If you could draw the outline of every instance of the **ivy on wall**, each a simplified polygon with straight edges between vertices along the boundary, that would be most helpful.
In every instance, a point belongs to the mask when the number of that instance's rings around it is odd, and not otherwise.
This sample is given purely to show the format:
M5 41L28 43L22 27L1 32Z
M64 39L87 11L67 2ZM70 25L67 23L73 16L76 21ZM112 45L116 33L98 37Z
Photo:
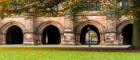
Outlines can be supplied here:
M116 0L93 0L89 1L85 0L9 0L5 2L0 2L0 16L4 17L5 16L10 16L8 15L15 13L13 14L18 14L20 15L22 13L26 13L31 16L37 15L40 16L63 16L68 14L71 15L75 15L80 12L83 11L92 10L93 6L94 5L96 1L100 1L101 5L100 3L101 8L100 10L102 14L110 18L118 18L125 14L127 11L121 9L117 7L117 5ZM58 7L56 6L60 3L64 4L63 5L63 7L64 9L60 11L54 11L53 8L54 6Z
M56 12L53 11L52 6L53 8L55 4L56 5L64 0L9 0L5 2L0 2L0 15L2 16L6 15L4 16L9 15L14 13L15 14L28 13L30 15L36 14L40 16L41 15L45 14L48 15L46 14L50 15L54 14L55 16ZM48 12L47 9L50 9Z
M25 12L29 14L30 15L36 14L39 15L43 15L58 16L65 15L67 14L74 15L79 12L86 10L90 10L89 9L91 6L91 2L86 2L82 0L10 0L8 2L4 2L0 3L0 7L2 7L0 11L1 11L1 15L7 14L8 15L12 13L20 14L21 13ZM54 11L53 11L52 7L53 7L59 3L61 2L63 1L63 6L64 10L61 11L61 13ZM49 11L46 10L49 9Z
M125 1L123 0L102 0L101 3L101 14L106 16L109 18L107 19L115 20L119 20L119 18L120 18L124 15L128 15L128 13L130 10L131 9L127 9L121 8L123 7L119 5L124 5L121 3L125 3L123 2L120 3L119 1ZM125 8L128 7L130 6L125 6ZM130 3L126 3L124 4L129 4Z

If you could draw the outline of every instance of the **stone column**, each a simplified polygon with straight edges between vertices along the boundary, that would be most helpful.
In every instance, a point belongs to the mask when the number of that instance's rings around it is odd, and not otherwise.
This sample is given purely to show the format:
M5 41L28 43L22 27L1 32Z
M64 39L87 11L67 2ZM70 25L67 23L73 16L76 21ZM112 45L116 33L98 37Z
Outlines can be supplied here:
M116 25L117 21L110 20L106 21L108 22L107 25L107 31L105 33L105 44L108 45L118 45L119 43L119 41L117 39L117 32L116 27L117 23Z
M6 44L6 33L3 34L2 32L0 35L0 40L1 38L0 43L2 45Z
M80 33L76 33L75 36L75 44L77 45L81 45L80 40Z
M25 27L24 36L24 40L23 44L34 44L34 40L33 35L34 37L33 28L33 21L35 21L31 18L27 18L25 21Z
M28 33L24 33L24 40L23 44L34 44L33 35L33 33L32 33L26 32Z
M68 15L66 16L65 17L65 21L64 26L65 24L64 29L64 40L60 43L63 44L74 45L75 43L74 35L73 26L73 17Z
M99 45L104 45L105 43L105 33L100 33L100 41Z
M41 45L42 44L41 40L42 40L41 36L42 38L42 34L35 33L34 36L34 45Z
M108 45L118 45L119 43L119 41L117 39L116 34L117 36L116 32L107 32L105 35L105 44Z

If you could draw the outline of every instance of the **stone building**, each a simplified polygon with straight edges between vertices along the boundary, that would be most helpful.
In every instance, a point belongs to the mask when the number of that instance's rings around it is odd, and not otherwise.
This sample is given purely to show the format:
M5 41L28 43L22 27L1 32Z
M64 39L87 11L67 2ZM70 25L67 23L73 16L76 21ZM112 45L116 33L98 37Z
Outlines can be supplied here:
M131 45L132 43L133 25L129 19L129 18L124 16L118 20L108 20L106 16L99 15L99 12L97 11L84 11L80 13L82 14L86 14L84 16L82 15L78 15L74 17L70 15L67 15L59 17L48 17L44 16L40 17L36 17L34 18L20 15L16 15L8 17L4 17L3 19L0 19L0 44L4 45L11 44L31 44L45 45L49 44L66 45L86 45L86 41L87 42L85 38L87 33L88 33L88 28L93 31L96 32L98 41L96 44L92 44L95 45ZM76 19L76 23L75 21Z

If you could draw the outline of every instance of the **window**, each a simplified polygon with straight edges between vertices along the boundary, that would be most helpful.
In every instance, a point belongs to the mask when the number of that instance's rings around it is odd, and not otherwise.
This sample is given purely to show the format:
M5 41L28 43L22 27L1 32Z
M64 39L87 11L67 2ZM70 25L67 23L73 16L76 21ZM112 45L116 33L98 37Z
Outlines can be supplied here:
M118 7L124 9L128 9L129 8L129 4L128 0L119 0L118 3Z
M100 0L94 0L96 1L92 2L92 6L91 10L95 11L100 10Z
M91 8L88 10L95 11L100 10L100 5L101 7L100 2L100 0L85 0L83 1L87 3L86 4Z

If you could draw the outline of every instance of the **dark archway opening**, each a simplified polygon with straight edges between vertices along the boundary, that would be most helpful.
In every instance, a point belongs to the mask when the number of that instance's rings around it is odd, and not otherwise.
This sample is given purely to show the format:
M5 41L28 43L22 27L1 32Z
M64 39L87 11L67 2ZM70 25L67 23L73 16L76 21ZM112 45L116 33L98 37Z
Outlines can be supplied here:
M91 25L87 25L84 27L83 28L81 31L80 36L80 42L82 45L86 45L89 44L89 38L87 41L86 37L87 33L89 33L88 29L90 26L91 31L94 31L96 33L97 37L96 36L97 40L96 42L94 39L90 39L92 40L91 43L93 45L98 45L100 42L100 34L98 30L95 26Z
M123 28L121 34L122 32L123 40L123 44L126 45L132 44L132 40L133 32L133 24L129 24L127 25Z
M6 44L23 44L23 33L21 28L15 25L13 26L12 26L9 28L8 29L6 35Z
M47 26L43 31L42 36L42 42L41 40L42 44L60 44L61 40L60 38L61 38L59 29L56 27L52 25Z

